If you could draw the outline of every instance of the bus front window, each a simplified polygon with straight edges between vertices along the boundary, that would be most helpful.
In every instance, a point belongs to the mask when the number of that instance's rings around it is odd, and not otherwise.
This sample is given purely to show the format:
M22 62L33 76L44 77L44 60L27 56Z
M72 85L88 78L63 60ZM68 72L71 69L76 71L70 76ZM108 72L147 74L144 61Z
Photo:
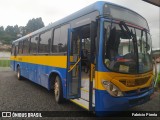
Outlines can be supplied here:
M151 54L151 39L150 35L142 30L136 30L137 38L138 54L138 59L139 69L139 73L143 73L147 72L152 69Z
M150 39L150 38L145 31L134 28L127 26L126 27L120 24L116 24L116 23L109 24L109 22L105 22L104 25L104 42L105 40L104 49L104 62L107 68L112 71L123 73L134 74L138 73L142 73L147 72L152 69L151 57L150 52L151 54Z

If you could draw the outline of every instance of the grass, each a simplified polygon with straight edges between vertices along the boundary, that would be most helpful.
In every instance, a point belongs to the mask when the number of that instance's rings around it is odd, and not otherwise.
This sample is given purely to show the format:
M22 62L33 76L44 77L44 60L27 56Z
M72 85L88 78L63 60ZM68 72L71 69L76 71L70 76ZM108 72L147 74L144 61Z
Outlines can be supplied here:
M0 67L9 67L10 65L10 60L0 60Z

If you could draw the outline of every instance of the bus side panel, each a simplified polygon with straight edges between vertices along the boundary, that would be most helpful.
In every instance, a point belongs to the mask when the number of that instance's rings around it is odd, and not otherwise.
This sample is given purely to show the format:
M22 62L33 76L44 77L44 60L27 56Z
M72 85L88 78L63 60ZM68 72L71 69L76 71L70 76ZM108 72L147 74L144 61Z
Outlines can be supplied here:
M49 85L50 85L49 77L50 73L55 72L53 73L57 73L60 76L63 88L64 97L65 97L66 89L65 90L66 86L66 68L61 68L48 66L35 64L27 63L24 64L28 64L27 65L29 69L28 75L29 75L28 79L48 89L48 90L50 89Z
M30 63L25 63L24 61L23 65L24 69L23 67L24 73L25 74L21 75L35 83L39 84L40 86L40 80L38 76L38 69L39 65Z
M64 98L66 95L66 70L68 69L64 68L61 68L49 66L35 64L23 62L15 61L16 66L20 65L21 72L21 76L22 76L28 79L33 82L38 84L48 89L48 90L50 89L49 85L50 87L49 75L52 73L56 73L60 76L63 88ZM16 67L16 71L17 71L17 67Z
M20 65L21 72L21 76L26 77L26 74L25 63L21 62Z
M13 71L15 70L14 67L14 60L10 60L10 66Z
M15 62L14 56L11 56L10 59L10 66L13 71L15 71L15 64L14 66Z
M29 78L29 63L24 63L24 65L25 69L24 67L25 72L25 76L23 77L28 78Z

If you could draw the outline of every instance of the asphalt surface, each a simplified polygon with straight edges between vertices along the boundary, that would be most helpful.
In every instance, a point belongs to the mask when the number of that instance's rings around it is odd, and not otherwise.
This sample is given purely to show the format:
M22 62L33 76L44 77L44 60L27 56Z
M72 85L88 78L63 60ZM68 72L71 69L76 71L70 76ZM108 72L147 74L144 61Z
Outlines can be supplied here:
M55 102L53 92L46 89L26 79L22 80L17 80L16 75L16 73L11 71L7 71L3 72L1 70L0 75L0 111L85 111L85 110L73 103L69 101L64 102L63 104L58 104ZM160 98L159 93L155 93L155 95L152 100L142 105L134 107L128 111L160 111ZM83 117L79 118L75 117L63 118L62 117L58 118L46 118L49 119L75 119L86 119L91 120L96 119L93 114L93 117L89 118ZM142 117L140 118L133 118L131 117L130 119L151 119L151 117L149 118ZM111 118L111 117L107 119L120 119L118 118ZM129 118L122 118L124 119L128 119ZM98 118L101 119L105 119L103 118ZM157 118L153 118L154 120Z

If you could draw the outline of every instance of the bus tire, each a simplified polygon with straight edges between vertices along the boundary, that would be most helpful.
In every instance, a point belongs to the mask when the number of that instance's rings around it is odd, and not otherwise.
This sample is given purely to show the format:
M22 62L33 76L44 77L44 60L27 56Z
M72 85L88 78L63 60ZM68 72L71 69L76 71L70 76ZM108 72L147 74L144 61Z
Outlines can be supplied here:
M20 67L19 65L17 68L17 76L18 80L21 80L22 79Z
M55 79L54 86L54 91L55 99L57 103L62 103L64 99L63 97L63 93L61 80L59 76L57 75Z

